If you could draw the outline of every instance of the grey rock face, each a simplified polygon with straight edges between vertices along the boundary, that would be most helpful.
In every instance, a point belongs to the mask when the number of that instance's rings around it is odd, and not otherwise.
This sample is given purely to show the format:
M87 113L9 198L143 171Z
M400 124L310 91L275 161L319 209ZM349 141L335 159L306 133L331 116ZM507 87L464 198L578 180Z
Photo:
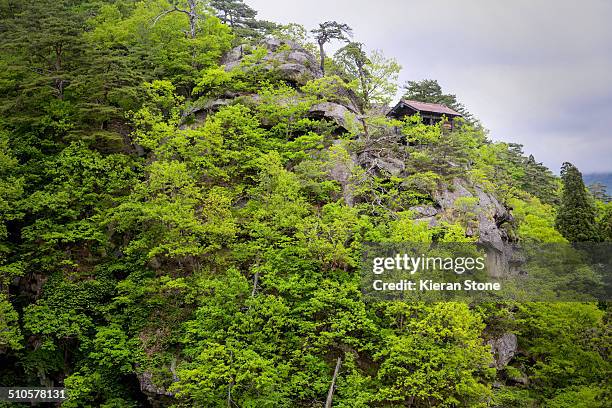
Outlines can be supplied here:
M404 161L391 157L380 157L373 160L373 166L374 166L381 170L388 173L393 176L399 176L405 169L405 165Z
M301 48L295 42L287 40L282 40L275 38L266 38L259 44L264 46L269 50L273 52L275 52L282 46L286 44L290 46L292 48Z
M433 227L437 226L439 222L436 216L440 211L433 206L429 205L422 205L416 206L409 207L409 211L413 212L415 217L414 222L425 222L429 227Z
M429 205L429 206L422 205L420 206L414 206L409 208L409 210L416 214L415 215L423 217L432 217L438 214L438 210L434 207Z
M267 70L275 70L282 79L299 85L303 85L309 80L322 77L322 73L314 56L297 44L291 41L272 39L267 39L259 44L267 49L267 53L261 61L255 63L255 66L263 68ZM227 71L238 67L245 56L251 53L250 48L243 45L240 45L229 51L222 59L221 63Z
M482 210L479 215L479 233L481 241L490 243L492 246L501 251L504 247L505 238L507 238L498 227L501 222L508 221L512 218L509 213L496 198L480 189L479 187L475 187L476 196L478 199L479 205Z
M300 64L306 67L312 68L312 64L316 64L316 61L312 55L306 52L301 49L296 49L289 52L286 59L289 61L293 61L298 64Z
M173 400L173 394L165 390L165 389L154 384L152 380L153 375L149 372L145 372L140 374L136 374L138 379L142 393L146 395L149 403L151 407L156 408L160 408L165 407L170 405Z
M230 70L239 64L241 59L246 55L245 49L245 45L240 45L228 51L222 58L221 61L221 65L224 65L226 68L226 70Z
M472 197L473 195L464 185L460 180L456 179L453 182L452 189L446 189L441 191L434 195L434 199L438 204L441 208L446 209L452 208L456 200L461 197Z
M190 128L195 128L203 124L206 118L211 112L215 112L224 106L230 104L233 99L229 98L217 98L219 99L208 100L203 106L193 107L184 111L182 114L182 122L181 129ZM194 117L194 124L190 126L184 124L187 117L191 115L195 116Z
M494 365L497 369L501 369L506 366L515 355L518 347L517 336L513 333L504 333L501 337L490 340L487 342L491 347L492 352L494 356Z
M337 103L331 102L321 102L311 107L309 111L309 117L330 119L338 125L346 130L349 130L355 127L357 123L356 115L346 107Z
M153 381L153 373L146 371L137 374L137 376L140 386L141 391L147 396L150 404L153 408L160 408L169 406L172 402L174 394L166 390L164 387L156 385ZM178 381L178 378L176 374L176 359L172 359L169 370L172 375L173 381Z
M438 225L438 220L433 216L430 216L428 217L417 218L413 220L416 222L422 222L426 223L429 227L434 227Z
M455 179L451 188L440 192L434 195L434 199L445 213L452 213L456 200L462 197L469 197L476 198L477 202L474 211L477 223L477 231L472 231L472 235L477 233L480 243L484 244L487 249L487 269L492 277L506 276L511 273L511 261L514 251L508 241L507 232L499 227L505 222L513 221L510 213L494 196L477 186L468 189L464 181Z
M165 389L154 384L152 380L153 375L149 372L144 372L137 375L140 385L141 391L149 396L173 396L173 394L165 390Z
M505 232L498 227L505 221L511 221L512 217L508 210L492 195L486 192L477 186L472 186L471 191L466 186L465 182L459 179L455 179L451 188L434 194L434 199L439 206L444 210L451 210L455 204L456 200L463 197L471 197L477 199L477 203L475 208L475 212L478 223L478 235L481 243L486 243L499 251L503 251L507 240L507 236Z
M301 84L306 82L310 78L312 77L312 73L309 68L301 64L297 63L285 63L275 68L281 73L281 77L292 82Z
M351 156L350 160L337 160L329 170L329 175L331 179L337 181L340 185L342 189L342 196L345 202L349 206L353 206L354 202L354 186L351 180L352 173L354 166L355 159ZM340 139L333 142L336 145L341 143Z

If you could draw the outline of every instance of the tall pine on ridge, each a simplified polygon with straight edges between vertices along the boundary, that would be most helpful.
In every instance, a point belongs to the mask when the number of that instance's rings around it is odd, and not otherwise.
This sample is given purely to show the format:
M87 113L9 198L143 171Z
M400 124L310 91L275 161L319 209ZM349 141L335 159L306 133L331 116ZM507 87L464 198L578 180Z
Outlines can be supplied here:
M571 163L566 162L562 164L561 175L563 186L561 201L556 220L556 228L569 242L578 242L599 241L600 239L597 229L595 219L596 214L594 206L590 201L580 171Z

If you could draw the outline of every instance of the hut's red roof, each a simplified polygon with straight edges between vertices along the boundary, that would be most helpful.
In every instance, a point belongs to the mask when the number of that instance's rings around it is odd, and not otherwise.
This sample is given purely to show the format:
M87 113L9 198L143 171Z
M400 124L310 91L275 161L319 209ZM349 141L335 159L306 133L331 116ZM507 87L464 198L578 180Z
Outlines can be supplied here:
M442 104L430 103L422 102L411 100L401 99L400 103L407 105L420 112L432 112L454 116L461 116L460 113Z

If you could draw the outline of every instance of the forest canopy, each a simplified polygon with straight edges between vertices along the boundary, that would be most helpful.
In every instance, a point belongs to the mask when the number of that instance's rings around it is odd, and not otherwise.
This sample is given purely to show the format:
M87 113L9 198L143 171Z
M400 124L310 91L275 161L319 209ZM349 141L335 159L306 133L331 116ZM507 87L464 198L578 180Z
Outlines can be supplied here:
M597 198L585 188L579 170L567 162L559 178L516 144L490 141L484 126L434 80L410 81L406 88L406 98L445 104L463 113L450 132L441 123L428 125L417 115L398 119L386 116L397 89L398 62L377 50L371 50L347 24L330 20L309 28L258 20L256 11L241 0L49 0L29 1L0 0L0 387L67 387L68 398L61 407L605 407L610 399L610 314L607 302L563 303L432 303L396 301L365 302L360 286L361 251L365 242L484 242L492 236L509 243L538 242L612 241L612 203ZM342 45L336 54L326 54L331 40Z

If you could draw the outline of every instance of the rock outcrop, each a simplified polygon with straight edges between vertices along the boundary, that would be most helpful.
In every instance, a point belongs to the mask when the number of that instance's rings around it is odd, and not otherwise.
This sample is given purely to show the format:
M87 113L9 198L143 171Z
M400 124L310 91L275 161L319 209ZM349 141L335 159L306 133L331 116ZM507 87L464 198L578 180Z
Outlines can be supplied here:
M336 160L329 172L329 177L339 183L342 189L342 196L345 202L349 206L353 206L354 202L354 186L351 179L355 165L355 157L351 155L344 160ZM339 145L342 141L336 140L333 144Z
M317 119L327 119L334 122L337 125L347 131L354 129L359 125L357 117L354 111L351 110L345 106L334 102L322 102L311 106L308 116Z
M459 198L470 198L475 199L475 204L472 210L476 223L475 227L470 228L466 231L468 235L478 236L478 242L484 245L487 250L487 269L492 277L505 276L512 273L511 269L513 262L514 251L506 230L502 227L504 223L511 222L513 218L508 209L502 205L496 197L477 186L470 186L464 180L455 179L451 187L438 192L433 197L438 207L442 219L447 218L449 222L453 220L453 213L461 210L454 207Z
M432 194L433 205L411 207L415 220L435 226L442 221L456 222L458 217L466 217L465 211L456 207L459 198L470 198L475 204L471 211L473 218L468 224L466 231L468 235L477 236L480 242L488 248L488 265L494 276L509 273L508 266L512 253L508 245L509 238L502 224L513 220L511 214L495 197L479 186L473 185L465 180L456 178L446 187ZM242 45L234 48L223 57L222 62L226 70L238 68L245 69L262 68L276 73L280 79L299 87L311 80L323 77L316 57L299 45L291 41L275 39L266 39L258 45L267 51L264 56L247 64L242 65L244 58L253 53L255 49ZM410 176L406 173L408 156L402 149L402 136L396 129L390 127L375 129L378 133L375 146L353 157L354 164L383 177L395 176L400 177ZM322 100L311 107L308 113L308 117L328 120L345 131L364 132L357 100L353 92L340 81L335 85L332 78L328 86L335 89L332 96ZM257 105L260 96L253 94L225 96L209 102L202 108L202 112L194 112L196 119L198 114L203 115L231 102L238 97ZM349 206L353 199L348 176L349 170L340 166L334 169L335 178L343 187L343 195ZM279 101L279 103L293 103L290 101Z
M488 341L487 344L491 346L491 350L494 357L494 364L495 368L500 369L504 368L516 354L518 346L517 336L513 333L504 333L502 336Z
M223 56L221 63L227 71L239 68L244 70L261 69L272 72L280 79L296 87L301 87L311 80L323 77L317 61L316 57L296 43L291 41L275 39L266 39L258 45L266 50L266 55L257 60L251 61L247 64L242 64L245 58L255 52L252 47L244 45L237 46ZM329 84L331 96L312 106L308 114L310 118L325 119L334 123L344 131L351 131L361 126L357 97L342 81L333 79ZM208 114L239 99L245 102L256 104L260 102L260 96L256 94L236 94L226 93L199 106L195 106L182 114L184 118L193 117L197 127L202 124ZM278 100L279 105L293 102Z
M210 113L218 111L221 108L230 104L235 99L228 97L219 98L206 101L203 105L191 107L182 112L182 123L181 128L196 128L202 125ZM185 122L193 115L193 121L190 125L186 125Z
M419 206L413 206L408 209L414 214L416 222L425 222L428 226L432 227L436 225L437 221L435 217L440 211L431 205L421 205Z
M259 44L266 49L267 53L260 61L256 61L252 67L256 67L275 71L281 79L299 85L303 85L310 80L322 77L322 73L314 56L302 47L292 41L275 39L267 39ZM244 45L239 45L226 54L220 63L224 65L226 70L230 70L239 66L245 56L251 54L253 50Z
M454 213L458 211L456 204L460 198L471 198L475 199L473 214L477 223L476 227L467 231L468 235L477 235L480 243L486 244L501 252L505 251L509 240L506 231L500 227L503 223L512 221L512 217L509 211L491 194L486 192L478 186L471 186L463 180L455 179L451 185L432 194L435 205L422 205L409 208L414 214L417 219L435 217L440 220L454 221Z
M155 408L167 406L173 401L173 397L174 395L163 388L157 385L153 381L153 374L149 372L144 372L136 375L140 386L141 392L146 395L150 405Z
M487 243L501 252L504 248L504 244L508 241L508 237L505 231L499 228L504 222L512 221L512 216L506 208L491 194L486 192L478 186L469 186L465 181L458 179L454 179L451 187L435 193L433 198L441 209L452 211L458 199L463 198L475 198L477 201L473 210L476 216L478 222L477 231L467 231L469 235L478 235L480 242Z

